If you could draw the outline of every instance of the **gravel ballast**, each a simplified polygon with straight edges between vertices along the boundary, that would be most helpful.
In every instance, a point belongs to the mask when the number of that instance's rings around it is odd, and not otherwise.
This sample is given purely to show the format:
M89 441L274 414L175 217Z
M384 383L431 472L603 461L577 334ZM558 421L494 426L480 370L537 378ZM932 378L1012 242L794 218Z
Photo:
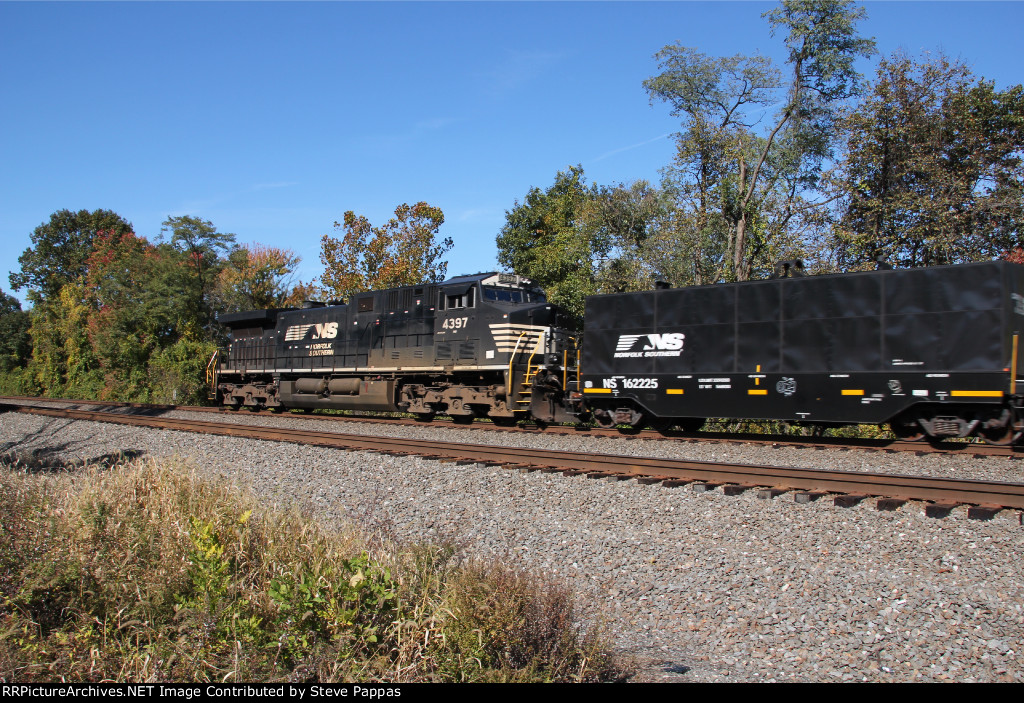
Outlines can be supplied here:
M1002 511L989 521L969 520L961 507L942 520L925 517L921 504L910 503L893 512L878 512L871 501L840 509L826 499L797 505L788 494L764 501L752 491L733 497L626 481L607 481L435 461L6 413L0 416L0 441L5 452L58 454L63 459L87 459L119 452L185 457L202 470L242 483L269 500L306 505L327 520L352 520L367 528L383 528L400 540L453 539L472 554L498 556L567 580L577 591L587 616L605 624L616 647L637 659L640 681L1024 681L1024 567L1020 558L1024 533L1017 511ZM440 440L526 444L556 449L872 471L888 471L1020 481L1023 462L1001 458L820 451L763 447L507 434L440 428L341 423L332 431L425 436ZM237 421L307 423L325 431L328 423L258 416Z

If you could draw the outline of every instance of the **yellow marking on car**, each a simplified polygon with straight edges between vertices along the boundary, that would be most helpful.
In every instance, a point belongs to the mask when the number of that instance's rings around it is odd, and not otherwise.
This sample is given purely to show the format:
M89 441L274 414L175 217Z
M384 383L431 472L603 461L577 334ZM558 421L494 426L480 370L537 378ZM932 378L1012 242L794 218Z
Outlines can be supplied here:
M767 389L748 389L748 395L767 395Z
M982 390L951 390L951 396L956 397L1000 397L1004 395L1004 391Z
M684 389L666 389L666 394L673 395L680 395L684 394Z
M865 391L861 389L843 389L840 393L844 396L861 396L865 395Z
M605 388L585 388L583 393L598 394L609 394L612 392L611 389Z

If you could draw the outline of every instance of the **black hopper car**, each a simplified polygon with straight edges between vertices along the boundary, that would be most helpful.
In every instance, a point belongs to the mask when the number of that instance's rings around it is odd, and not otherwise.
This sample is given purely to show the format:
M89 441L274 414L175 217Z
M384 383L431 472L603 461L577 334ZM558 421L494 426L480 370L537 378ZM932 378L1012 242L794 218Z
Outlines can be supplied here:
M693 431L709 417L779 420L828 426L856 423L889 423L898 436L909 439L980 436L993 443L1013 443L1022 431L1021 332L1024 328L1024 266L999 261L951 266L779 278L768 280L588 297L580 379L587 406L599 425L674 425Z
M564 317L529 280L515 275L491 273L453 278L444 282L355 294L344 304L309 303L303 309L263 310L222 315L218 320L230 329L230 344L226 360L213 359L207 372L218 403L235 408L280 410L285 408L332 409L409 412L427 418L441 412L461 421L486 416L499 423L529 417L542 422L565 422L581 416L581 396L568 388L575 387L578 346L574 332L565 328Z

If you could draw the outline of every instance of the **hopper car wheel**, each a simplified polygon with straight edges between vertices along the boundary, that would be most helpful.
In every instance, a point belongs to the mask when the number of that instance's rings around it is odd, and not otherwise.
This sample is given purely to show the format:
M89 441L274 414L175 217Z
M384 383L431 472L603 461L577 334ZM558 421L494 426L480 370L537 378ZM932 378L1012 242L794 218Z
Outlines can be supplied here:
M684 418L677 420L676 424L682 432L690 434L699 432L706 423L706 419L702 418Z
M985 443L998 446L1007 446L1016 443L1021 437L1021 430L1017 429L1016 414L1012 413L1009 417L1005 426L997 428L983 428L979 432Z
M658 418L650 420L649 425L652 429L663 435L668 434L676 426L673 420L669 418Z
M432 422L434 418L434 413L415 413L415 420L422 422Z
M451 416L453 423L461 425L468 425L473 423L475 416L473 415L453 415Z
M923 441L927 436L924 430L918 422L914 419L893 420L890 424L890 428L894 435L900 440L908 442L916 442Z
M613 418L611 413L605 408L595 407L592 411L592 415L594 420L598 426L604 429L608 429L614 427L616 423Z

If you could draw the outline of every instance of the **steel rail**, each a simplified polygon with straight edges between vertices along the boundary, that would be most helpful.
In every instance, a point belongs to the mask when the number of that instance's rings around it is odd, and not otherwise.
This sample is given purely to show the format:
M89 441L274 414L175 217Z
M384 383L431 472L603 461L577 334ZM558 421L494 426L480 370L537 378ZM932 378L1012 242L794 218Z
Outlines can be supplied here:
M979 457L999 456L1006 457L1024 457L1024 445L1003 446L971 442L943 442L934 444L926 441L912 442L901 440L825 437L802 437L785 435L765 435L749 433L713 432L686 433L681 431L627 430L605 429L586 426L501 426L488 423L476 423L466 424L436 419L435 423L441 426L467 430L603 437L630 440L641 438L646 440L736 444L755 444L817 450L858 450L891 452L912 452L919 455L938 453ZM66 403L157 412L179 411L224 414L235 414L243 411L219 406L187 406L47 398L0 396L0 401ZM432 424L419 419L375 416L271 413L271 417L296 418L318 421L339 421L363 423L393 423L416 426Z
M292 429L257 427L240 424L151 417L114 413L0 404L1 408L22 413L264 440L289 442L334 448L420 456L435 459L555 469L592 475L625 478L653 477L658 480L694 482L750 488L757 487L818 493L834 493L933 502L948 505L965 504L1005 508L1024 509L1024 483L1016 483L861 472L848 472L748 464L732 464L499 446Z

